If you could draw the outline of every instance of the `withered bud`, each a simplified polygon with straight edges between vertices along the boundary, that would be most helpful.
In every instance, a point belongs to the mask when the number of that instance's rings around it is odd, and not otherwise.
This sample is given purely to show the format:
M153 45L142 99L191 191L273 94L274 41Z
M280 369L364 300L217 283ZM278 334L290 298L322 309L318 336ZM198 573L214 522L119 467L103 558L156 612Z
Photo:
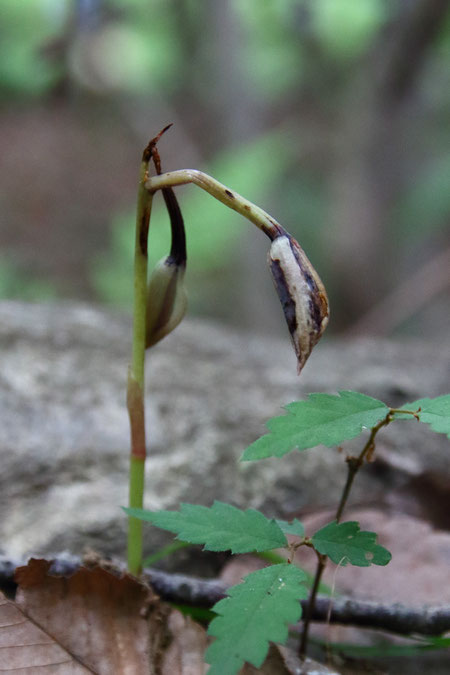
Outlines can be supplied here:
M272 242L268 256L268 261L273 279L286 319L297 358L298 366L298 373L300 373L314 347L322 335L328 323L329 308L327 295L324 286L315 270L297 241L287 233L275 238Z
M147 295L146 330L146 348L151 347L175 329L184 316L187 306L187 297L184 285L185 263L179 264L173 256L169 255L158 262L152 273L148 284Z
M175 329L184 317L187 306L187 297L184 285L184 278L187 259L185 229L181 210L172 188L164 188L162 192L170 219L172 240L170 254L165 258L159 261L151 274L147 290L146 321L146 348L151 347ZM168 125L149 144L149 155L153 160L157 174L161 174L161 161L156 145L160 137L171 125Z

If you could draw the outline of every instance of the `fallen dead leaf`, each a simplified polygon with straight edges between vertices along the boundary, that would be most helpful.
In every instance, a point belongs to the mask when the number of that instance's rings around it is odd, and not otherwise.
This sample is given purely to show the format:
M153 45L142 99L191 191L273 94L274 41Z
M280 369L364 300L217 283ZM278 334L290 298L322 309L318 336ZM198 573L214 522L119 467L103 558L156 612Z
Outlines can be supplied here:
M43 630L37 626L12 602L6 599L4 595L0 592L0 672L18 675L29 675L34 671L30 669L39 669L40 674L52 673L52 675L85 675L93 672L82 665Z
M162 659L161 675L171 675L174 673L182 673L182 675L197 675L206 673L209 667L203 660L203 655L207 646L207 638L205 630L198 624L197 624L189 617L183 616L180 612L173 610L168 619L168 628L173 637L172 641L166 650Z
M290 675L343 675L336 670L318 662L308 657L302 660L298 656L294 651L286 647L277 645L277 649L281 656L289 674Z
M204 675L207 669L203 656L206 644L205 631L165 603L161 602L148 585L127 574L116 573L97 567L90 569L82 567L70 577L49 575L50 561L31 559L27 566L16 569L16 580L19 585L16 601L21 611L85 666L84 672L92 672L101 675L154 675L158 673L174 675ZM51 674L54 670L39 670L40 675Z
M281 653L278 645L271 645L268 655L262 667L258 669L248 664L245 665L240 672L239 675L300 675L300 673L295 673L295 670L291 670L287 664Z

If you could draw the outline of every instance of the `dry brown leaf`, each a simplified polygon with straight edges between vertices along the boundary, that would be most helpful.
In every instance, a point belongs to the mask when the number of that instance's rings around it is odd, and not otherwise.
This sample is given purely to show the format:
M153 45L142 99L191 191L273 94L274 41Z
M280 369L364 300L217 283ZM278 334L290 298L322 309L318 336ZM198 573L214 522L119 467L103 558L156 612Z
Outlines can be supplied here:
M286 667L279 652L277 650L275 645L271 645L268 655L261 668L257 668L247 663L239 672L239 675L290 675L290 672Z
M203 657L207 646L207 638L205 630L189 618L184 616L179 612L174 609L168 619L168 629L172 637L171 645L166 649L162 660L161 675L171 675L175 674L186 675L204 675L207 671L209 667L205 662Z
M0 591L0 672L6 674L27 675L38 670L39 675L86 675L93 672L80 664L50 636L27 618L13 602L7 600Z
M301 660L297 654L287 647L276 645L276 649L282 658L287 670L285 671L290 675L341 675L338 671L333 668L331 669L327 666L307 657L305 659Z
M19 587L17 594L17 603L26 614L97 675L153 675L160 672L167 659L172 658L173 669L162 672L172 675L203 675L206 671L203 655L206 643L206 637L204 629L183 618L181 614L160 601L149 586L126 574L118 575L99 567L91 569L83 567L70 577L52 576L47 573L51 563L44 560L30 560L27 566L16 569L16 577ZM173 655L183 650L183 657L176 659Z

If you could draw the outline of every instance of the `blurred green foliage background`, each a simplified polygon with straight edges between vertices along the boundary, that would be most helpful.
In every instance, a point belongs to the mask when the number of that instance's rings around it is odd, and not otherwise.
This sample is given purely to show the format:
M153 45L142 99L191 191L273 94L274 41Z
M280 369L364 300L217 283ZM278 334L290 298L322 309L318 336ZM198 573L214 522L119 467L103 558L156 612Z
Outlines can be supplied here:
M450 257L448 230L450 207L449 97L450 14L447 0L103 0L2 0L0 18L0 137L2 153L0 297L31 299L75 298L116 305L131 311L136 180L141 153L148 140L170 121L175 125L159 144L164 169L193 168L204 170L269 211L300 241L326 284L332 303L331 330L389 335L398 332L434 337L449 329L447 297ZM248 223L193 186L177 189L187 228L190 313L215 317L248 328L286 334L265 262L268 242ZM169 230L162 200L158 198L151 221L150 248L152 264L169 251Z

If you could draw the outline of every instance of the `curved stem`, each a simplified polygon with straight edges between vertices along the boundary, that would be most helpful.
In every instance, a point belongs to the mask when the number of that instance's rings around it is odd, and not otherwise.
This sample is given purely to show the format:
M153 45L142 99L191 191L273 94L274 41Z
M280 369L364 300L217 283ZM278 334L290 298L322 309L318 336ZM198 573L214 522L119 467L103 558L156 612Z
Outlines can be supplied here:
M188 184L194 184L207 192L227 206L252 222L272 240L281 235L286 234L285 230L275 219L262 209L208 175L200 171L191 169L185 169L165 173L149 178L145 184L145 188L152 194L160 189Z

